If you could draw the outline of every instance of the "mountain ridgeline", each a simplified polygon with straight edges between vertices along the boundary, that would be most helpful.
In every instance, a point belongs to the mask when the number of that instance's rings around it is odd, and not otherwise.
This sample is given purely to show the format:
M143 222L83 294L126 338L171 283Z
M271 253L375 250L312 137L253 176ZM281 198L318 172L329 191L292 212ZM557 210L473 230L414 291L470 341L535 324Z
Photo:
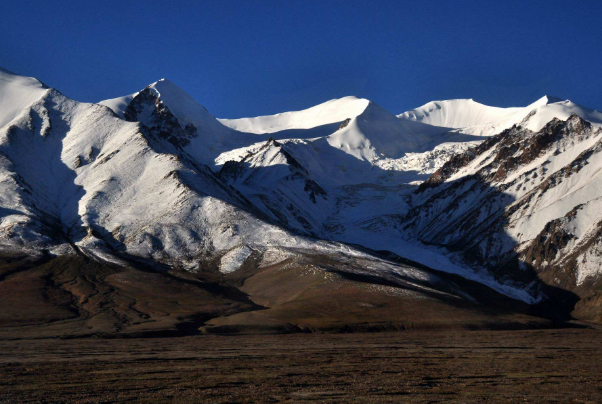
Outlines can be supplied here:
M17 326L27 335L186 334L204 332L284 332L326 330L543 327L574 319L601 322L602 314L602 113L548 95L526 107L498 109L469 100L435 101L396 116L371 101L352 97L332 100L305 110L255 118L217 119L188 94L168 80L160 80L133 94L93 104L75 101L36 80L0 70L0 304L13 308L0 316L0 331Z

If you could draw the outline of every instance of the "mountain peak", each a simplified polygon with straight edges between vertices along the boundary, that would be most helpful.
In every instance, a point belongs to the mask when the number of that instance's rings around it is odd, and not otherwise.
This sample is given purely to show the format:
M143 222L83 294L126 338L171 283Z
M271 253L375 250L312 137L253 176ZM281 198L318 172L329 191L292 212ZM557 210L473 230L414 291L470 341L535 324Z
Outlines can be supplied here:
M548 95L545 95L544 98L546 98L548 103L554 103L564 101L564 99L562 98L557 97Z
M485 124L497 121L503 118L512 112L516 112L517 108L503 108L486 105L475 101L472 99L457 99L437 101L432 101L418 108L403 113L398 116L399 118L416 121L440 127L455 128L461 128Z
M210 121L212 126L216 126L215 118L208 112L206 108L199 103L190 95L184 90L171 81L165 78L161 79L149 85L140 92L125 96L103 101L99 103L110 108L123 119L125 111L133 100L146 90L151 91L154 97L161 102L163 106L168 108L172 114L176 117L183 127L189 124L194 125L198 130Z
M44 88L49 88L39 80L33 77L30 77L17 74L10 71L1 67L0 68L0 81L16 81L24 84L25 83L31 84L36 86L40 86Z
M370 104L369 100L352 96L346 96L346 97L330 100L307 109L302 110L285 112L272 115L234 119L219 119L223 124L237 130L244 132L260 134L267 133L273 133L288 130L309 129L334 124L339 124L348 119L352 119L363 113Z
M547 105L559 102L566 101L563 99L558 97L547 95L545 95L530 105L533 106L540 106Z
M0 67L0 128L18 116L22 110L41 98L47 91L48 87L35 78L22 76L11 72Z
M209 115L205 107L200 104L184 90L171 81L163 78L158 81L146 87L154 91L164 104L168 106L177 117L185 121L192 121L194 116L200 112L204 114Z

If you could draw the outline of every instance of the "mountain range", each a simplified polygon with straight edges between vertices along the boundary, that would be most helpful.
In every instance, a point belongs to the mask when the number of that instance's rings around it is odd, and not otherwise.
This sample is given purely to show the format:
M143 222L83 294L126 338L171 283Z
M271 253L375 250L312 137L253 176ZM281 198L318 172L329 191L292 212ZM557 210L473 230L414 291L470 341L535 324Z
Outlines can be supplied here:
M469 328L550 326L569 319L602 322L602 176L602 113L569 101L546 96L525 107L499 108L464 99L431 102L396 116L370 100L351 97L332 100L305 110L242 119L217 119L187 93L168 80L160 80L133 94L95 103L77 102L35 79L0 70L0 302L11 309L0 315L0 337L15 331L30 336L213 332L264 332L455 327Z

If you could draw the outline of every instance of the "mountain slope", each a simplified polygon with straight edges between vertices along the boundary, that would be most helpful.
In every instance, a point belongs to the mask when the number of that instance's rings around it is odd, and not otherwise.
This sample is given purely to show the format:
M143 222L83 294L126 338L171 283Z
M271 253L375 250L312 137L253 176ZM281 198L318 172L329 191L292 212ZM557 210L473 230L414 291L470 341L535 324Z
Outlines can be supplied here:
M251 139L256 140L253 135L237 132L223 125L215 118L201 105L183 90L168 80L163 79L149 85L138 93L116 99L103 101L99 104L109 106L118 115L129 121L139 122L149 129L154 136L162 137L177 147L184 149L197 161L206 164L211 164L215 158L220 152L251 143Z
M401 218L420 209L421 199L411 197L411 187L402 187L423 175L435 171L450 157L452 161L460 161L475 152L466 150L476 147L486 137L472 136L469 131L490 135L495 128L521 123L528 132L530 127L538 129L556 116L566 118L574 109L583 116L596 119L598 112L550 97L545 97L526 107L509 109L488 107L470 100L454 100L426 105L433 110L422 115L426 125L414 121L408 116L396 118L369 101L364 111L356 117L345 121L334 134L318 139L291 139L280 142L287 150L326 191L333 202L325 207L330 209L324 221L322 213L305 216L308 221L317 218L323 223L323 237L389 250L427 265L483 282L516 298L536 302L546 298L537 281L532 284L533 288L510 277L498 276L497 271L487 272L491 263L458 260L453 254L449 257L439 256L444 251L416 243L416 234L399 228ZM456 226L450 217L434 217L432 226L456 229L458 239L471 240L477 236L468 236L460 230L467 226L465 217L459 216ZM222 163L230 158L238 159L253 155L258 145L219 156ZM418 238L427 243L448 246L447 241ZM481 208L483 200L474 196L470 206ZM437 203L450 203L445 196L436 196ZM500 236L501 243L510 248L513 242ZM502 206L509 201L501 197L496 206ZM441 173L436 173L427 183L432 183ZM389 158L378 152L383 150L390 156L402 158ZM474 231L487 228L489 221ZM410 152L423 149L430 151L421 153ZM496 249L491 244L482 249ZM432 123L451 127L434 127ZM493 212L500 207L488 207ZM451 247L462 251L463 246ZM437 143L451 139L450 143Z
M199 137L186 138L186 128L157 94L150 89L133 97L123 116L135 116L144 122L130 122L118 118L104 105L77 103L53 89L0 131L0 151L3 157L2 173L6 192L2 192L2 241L14 248L32 248L57 254L73 252L119 260L120 254L148 259L165 264L190 268L216 259L242 244L253 251L274 248L308 248L326 253L362 254L346 246L299 237L279 227L287 225L286 221L253 203L228 183L278 188L282 198L279 207L285 206L292 214L286 220L297 221L293 230L308 234L320 234L321 219L303 220L328 213L323 204L329 204L327 193L288 152L276 143L246 161L251 169L263 169L275 161L275 176L246 175L234 178L225 175L221 178L197 160L191 151ZM280 165L288 166L282 172Z
M173 265L196 265L205 258L217 256L241 244L257 245L263 249L271 245L287 246L316 245L316 247L340 251L341 247L324 245L296 237L261 217L261 212L239 193L225 183L207 167L197 162L182 146L143 124L120 120L105 106L74 102L55 90L50 91L0 131L1 178L3 190L0 202L3 215L0 224L1 243L14 248L34 248L58 253L79 250L92 254L108 255L121 252ZM168 117L164 120L153 120L153 125L180 124Z
M401 222L408 237L416 237L426 243L445 246L459 262L488 269L499 280L521 285L535 295L541 292L533 282L539 278L553 287L573 291L583 298L592 298L601 280L599 245L600 179L602 129L572 114L566 121L554 119L538 132L516 126L453 158L423 184L414 198L414 206Z
M311 178L307 170L288 152L284 146L274 140L270 139L257 150L253 152L249 151L247 155L239 161L227 161L222 167L219 173L220 177L228 184L234 187L275 220L285 226L307 235L323 237L322 224L325 218L325 214L329 209L329 198L327 192Z

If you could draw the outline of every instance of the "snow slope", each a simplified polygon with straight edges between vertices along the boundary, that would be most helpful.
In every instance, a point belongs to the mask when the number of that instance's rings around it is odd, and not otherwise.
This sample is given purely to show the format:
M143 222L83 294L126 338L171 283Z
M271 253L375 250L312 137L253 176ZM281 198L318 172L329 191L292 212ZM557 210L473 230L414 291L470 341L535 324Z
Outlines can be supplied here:
M288 148L274 140L270 139L256 148L247 148L244 156L236 161L231 160L225 163L219 173L221 179L229 185L234 187L268 216L282 225L299 233L316 237L325 237L321 224L332 207L328 193L313 179L305 167L291 155Z
M15 118L21 113L23 109L29 106L43 96L48 90L46 86L36 79L22 76L16 75L4 69L0 68L0 127L4 126Z
M115 98L101 101L99 104L106 106L115 112L120 118L125 119L124 114L128 106L131 102L139 93L138 92L133 94L125 96Z
M472 99L453 99L455 100L432 101L418 108L403 113L398 116L399 118L422 122L431 125L452 128L462 128L486 124L500 121L505 119L514 114L524 112L524 108L502 108L489 106L476 102ZM544 99L535 102L538 104Z
M348 119L354 118L362 113L369 104L368 100L350 96L339 99L334 99L310 108L304 110L287 112L266 116L262 116L250 118L230 119L220 119L219 121L225 125L239 131L258 134L273 133L285 130L296 129L309 129L333 123L340 123Z
M568 100L564 101L555 97L545 96L526 107L510 108L501 108L484 105L469 99L462 99L430 102L420 107L398 115L399 119L426 123L430 125L453 128L462 133L474 136L492 136L516 124L520 124L530 130L537 131L554 118L566 119L573 113L591 122L602 123L602 113L576 104Z

